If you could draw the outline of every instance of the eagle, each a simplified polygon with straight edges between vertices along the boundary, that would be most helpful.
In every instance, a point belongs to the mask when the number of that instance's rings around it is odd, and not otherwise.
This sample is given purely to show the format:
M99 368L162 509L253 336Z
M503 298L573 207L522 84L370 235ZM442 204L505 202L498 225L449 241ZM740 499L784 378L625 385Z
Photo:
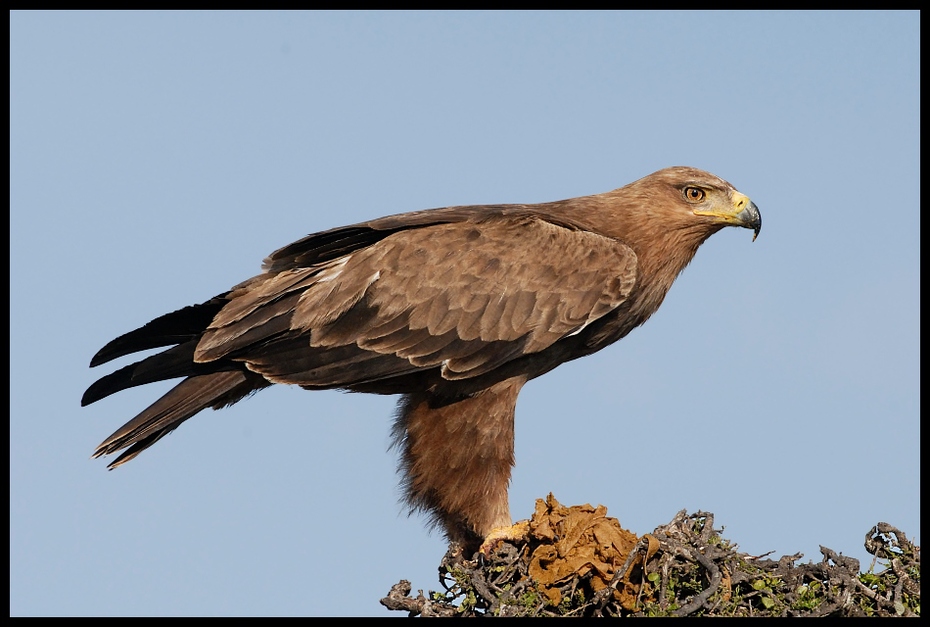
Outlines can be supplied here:
M756 205L725 180L696 168L671 166L610 192L545 203L457 206L404 213L311 234L272 253L264 262L261 273L206 301L169 313L107 343L90 361L94 367L143 350L165 349L99 378L83 394L82 407L125 389L161 380L182 379L176 386L104 440L92 455L98 457L122 451L109 468L126 463L205 408L221 409L273 384L400 396L392 437L399 454L404 500L411 511L423 511L452 544L470 551L512 524L507 493L514 461L514 419L517 397L524 384L568 361L594 353L626 336L656 312L674 281L706 239L728 225L761 231L761 215Z

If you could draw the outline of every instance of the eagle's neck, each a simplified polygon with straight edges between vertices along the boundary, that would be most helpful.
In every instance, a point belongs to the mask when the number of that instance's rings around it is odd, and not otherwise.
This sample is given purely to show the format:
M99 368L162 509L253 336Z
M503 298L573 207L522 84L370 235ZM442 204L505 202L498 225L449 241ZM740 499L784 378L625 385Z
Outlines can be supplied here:
M677 277L691 261L703 242L722 227L706 223L697 223L682 214L680 221L668 213L659 214L654 204L630 194L619 203L612 195L623 194L628 190L621 189L611 193L585 198L584 202L577 204L573 216L582 227L618 240L631 247L637 256L637 275L636 284L628 299L618 310L618 315L609 317L583 342L593 351L622 338L635 328L643 324L659 307Z

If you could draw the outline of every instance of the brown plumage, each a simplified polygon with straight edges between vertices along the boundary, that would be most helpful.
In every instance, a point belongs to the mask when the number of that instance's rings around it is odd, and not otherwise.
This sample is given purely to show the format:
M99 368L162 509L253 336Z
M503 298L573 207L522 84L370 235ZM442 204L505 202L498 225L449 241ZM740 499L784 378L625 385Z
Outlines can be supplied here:
M223 408L272 383L296 384L308 389L339 389L382 394L402 394L394 431L409 506L427 512L451 540L472 549L494 529L511 524L507 495L513 456L515 402L523 384L566 361L588 355L623 337L655 313L673 282L708 237L727 225L761 230L761 217L755 205L722 179L697 169L677 167L662 170L612 192L543 204L453 207L402 214L310 235L273 253L264 263L263 273L208 301L163 316L107 344L92 360L91 367L149 348L172 347L101 378L84 393L83 406L121 390L154 381L185 377L178 385L100 444L94 457L124 451L109 467L125 463L204 408Z

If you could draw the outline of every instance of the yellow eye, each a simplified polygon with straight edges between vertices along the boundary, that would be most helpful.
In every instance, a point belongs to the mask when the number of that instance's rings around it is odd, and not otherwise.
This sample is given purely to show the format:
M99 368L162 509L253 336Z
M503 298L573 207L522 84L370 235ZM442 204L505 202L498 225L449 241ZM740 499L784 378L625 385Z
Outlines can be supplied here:
M697 187L686 187L684 190L684 195L687 200L691 202L701 202L705 197L705 191Z

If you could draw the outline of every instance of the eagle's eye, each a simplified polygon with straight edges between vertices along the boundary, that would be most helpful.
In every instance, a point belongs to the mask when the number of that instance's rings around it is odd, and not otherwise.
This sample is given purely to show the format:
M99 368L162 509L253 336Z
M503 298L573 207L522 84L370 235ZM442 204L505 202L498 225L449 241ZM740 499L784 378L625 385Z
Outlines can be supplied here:
M701 202L705 197L705 191L697 187L689 186L684 189L684 195L687 200L691 202Z

